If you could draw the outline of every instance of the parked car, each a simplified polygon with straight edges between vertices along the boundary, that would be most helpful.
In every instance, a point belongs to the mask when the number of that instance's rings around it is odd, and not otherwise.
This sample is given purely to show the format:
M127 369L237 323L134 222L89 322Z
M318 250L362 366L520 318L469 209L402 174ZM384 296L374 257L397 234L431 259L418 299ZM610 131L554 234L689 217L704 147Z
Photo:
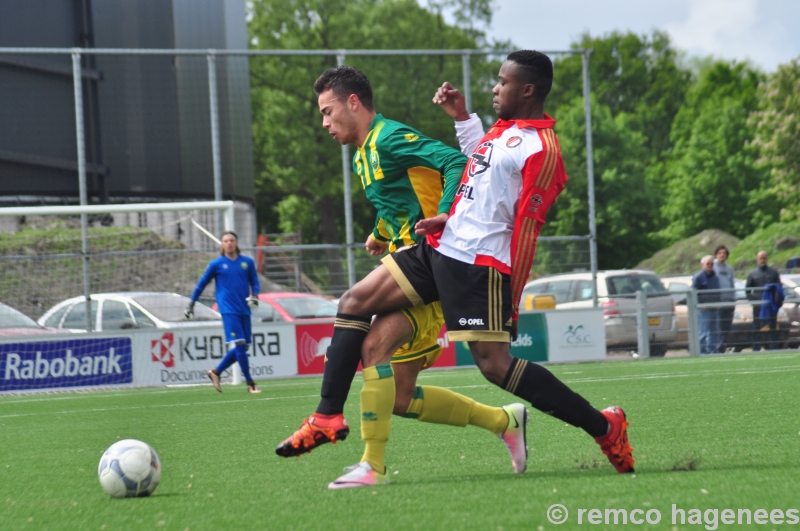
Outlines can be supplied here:
M58 333L59 330L42 326L21 312L0 302L0 337L25 335L46 334Z
M95 331L121 330L147 328L190 328L209 325L214 322L221 324L221 316L215 311L202 304L195 304L193 318L188 321L184 315L185 309L189 302L189 298L178 294L163 292L122 292L91 294L91 317ZM73 332L85 332L87 305L83 295L60 302L43 314L38 321L42 325Z
M336 316L338 306L331 300L315 294L288 292L270 292L259 294L258 298L260 302L258 308L252 311L252 319L261 322L285 321L290 322L308 319L330 318ZM216 302L212 308L217 309Z
M676 340L678 327L674 302L655 273L644 270L612 270L597 272L598 300L603 309L605 322L607 348L614 350L634 350L638 344L635 293L640 290L648 295L647 302L651 357L664 357L668 345ZM531 310L533 298L537 295L548 294L554 296L557 309L591 308L593 295L591 273L581 272L540 278L529 282L524 289L521 304L521 311Z
M731 330L725 341L725 349L738 352L745 348L750 348L752 343L752 332L753 306L746 302L745 282L735 278L735 283L737 303L735 306ZM692 276L664 277L663 282L675 300L679 326L678 331L678 337L672 348L688 348L688 330L687 293L691 290ZM778 330L778 340L780 348L787 348L790 342L790 335L800 342L800 323L792 324L784 307L780 308L777 318Z

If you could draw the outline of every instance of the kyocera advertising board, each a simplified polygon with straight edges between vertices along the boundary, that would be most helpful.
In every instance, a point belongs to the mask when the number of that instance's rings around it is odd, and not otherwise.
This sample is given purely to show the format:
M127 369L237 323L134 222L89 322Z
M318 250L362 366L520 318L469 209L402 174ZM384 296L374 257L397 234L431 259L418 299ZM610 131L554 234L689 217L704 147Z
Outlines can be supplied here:
M208 383L207 371L216 367L225 355L229 346L224 344L222 327L216 326L205 328L195 328L184 330L168 330L135 334L134 343L138 347L133 380L136 386L151 386ZM252 331L252 343L248 349L250 373L254 380L276 377L295 376L297 372L296 344L293 325L289 323L264 325L254 323ZM232 376L231 367L221 375L223 383L230 382Z

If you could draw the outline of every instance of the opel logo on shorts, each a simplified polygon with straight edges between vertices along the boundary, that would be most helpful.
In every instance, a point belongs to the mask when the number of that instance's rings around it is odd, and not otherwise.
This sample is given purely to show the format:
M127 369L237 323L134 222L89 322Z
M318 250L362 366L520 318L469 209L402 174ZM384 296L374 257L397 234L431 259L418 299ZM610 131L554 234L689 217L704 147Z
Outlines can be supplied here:
M467 324L467 320L466 318L463 318L459 319L459 323L462 327L463 326Z

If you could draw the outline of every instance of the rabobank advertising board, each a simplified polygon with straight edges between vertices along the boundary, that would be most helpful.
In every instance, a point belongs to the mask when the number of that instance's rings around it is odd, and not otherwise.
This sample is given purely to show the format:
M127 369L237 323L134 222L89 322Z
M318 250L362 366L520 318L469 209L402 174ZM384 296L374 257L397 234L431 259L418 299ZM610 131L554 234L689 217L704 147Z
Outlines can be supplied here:
M10 391L131 384L133 380L133 345L130 337L113 337L93 338L88 337L77 339L0 343L0 392Z

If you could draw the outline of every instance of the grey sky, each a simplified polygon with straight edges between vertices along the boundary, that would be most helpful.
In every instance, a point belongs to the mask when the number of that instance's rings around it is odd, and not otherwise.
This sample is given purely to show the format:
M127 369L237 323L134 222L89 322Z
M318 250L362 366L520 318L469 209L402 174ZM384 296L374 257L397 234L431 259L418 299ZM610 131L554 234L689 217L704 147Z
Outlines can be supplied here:
M544 2L537 0L496 0L497 7L488 35L500 39L511 39L516 46L544 50L568 49L571 42L586 30L594 37L616 30L645 34L651 33L654 28L667 31L676 47L696 56L712 55L717 58L742 60L749 59L755 65L768 72L774 71L778 65L800 55L800 0L561 0Z

